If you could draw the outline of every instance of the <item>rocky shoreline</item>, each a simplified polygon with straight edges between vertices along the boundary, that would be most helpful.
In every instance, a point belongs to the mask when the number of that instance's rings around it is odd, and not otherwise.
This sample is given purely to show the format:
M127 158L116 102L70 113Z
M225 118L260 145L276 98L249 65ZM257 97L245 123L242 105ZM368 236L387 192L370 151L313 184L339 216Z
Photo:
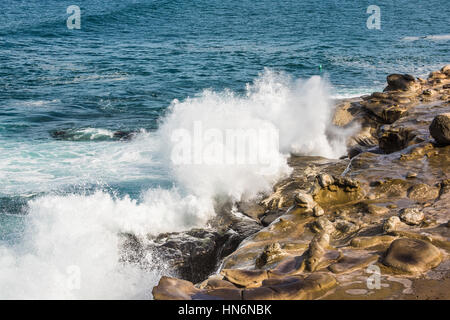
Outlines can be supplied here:
M239 203L237 209L248 217L230 214L230 204L224 204L226 214L220 215L218 223L222 228L211 230L193 230L183 233L162 235L152 243L152 248L179 268L182 279L163 277L153 291L154 299L445 299L450 299L450 208L450 64L422 79L407 75L394 74L387 77L388 85L383 92L337 102L333 123L337 126L347 128L358 125L359 129L348 142L348 155L336 161L319 157L290 156L289 164L293 169L291 176L276 184L272 194L258 203ZM144 250L136 239L129 245L137 252Z

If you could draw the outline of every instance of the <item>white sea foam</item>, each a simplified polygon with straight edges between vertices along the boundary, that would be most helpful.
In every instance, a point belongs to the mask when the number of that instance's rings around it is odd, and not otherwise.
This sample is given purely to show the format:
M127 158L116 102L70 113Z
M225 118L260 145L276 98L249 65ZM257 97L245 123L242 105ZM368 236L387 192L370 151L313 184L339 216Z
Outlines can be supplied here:
M119 263L119 233L128 232L141 235L183 230L197 226L203 226L214 214L214 202L217 197L229 197L235 200L256 197L262 192L268 192L276 180L290 172L287 162L289 153L338 157L345 151L345 140L349 132L330 127L331 106L328 84L318 76L307 80L293 80L285 75L266 70L253 84L248 85L245 96L228 91L218 93L207 90L195 97L173 102L167 115L161 122L159 131L152 133L142 132L134 141L99 143L90 142L88 149L78 150L66 157L59 151L54 151L64 159L54 157L51 164L31 157L20 160L28 172L36 171L42 174L40 184L60 187L61 182L83 182L97 179L126 181L141 178L159 171L170 177L176 187L168 190L155 188L142 192L139 201L124 197L115 197L100 191L90 195L47 195L30 201L26 238L18 248L0 247L0 287L9 287L0 291L0 298L146 298L164 268L155 265L151 270L142 270L133 266ZM198 120L206 128L222 131L266 127L279 132L279 144L265 146L273 170L266 171L267 163L209 165L202 163L172 165L173 132L182 128L189 131ZM67 281L73 280L73 270L79 271L80 287L74 289ZM14 178L2 167L0 173L14 183ZM24 175L22 184L27 183Z

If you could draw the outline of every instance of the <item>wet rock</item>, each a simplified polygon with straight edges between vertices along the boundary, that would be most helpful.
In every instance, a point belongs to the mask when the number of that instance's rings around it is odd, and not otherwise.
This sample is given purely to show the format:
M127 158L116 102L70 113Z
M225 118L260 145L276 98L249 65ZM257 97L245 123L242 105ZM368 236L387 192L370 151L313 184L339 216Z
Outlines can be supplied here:
M337 283L335 278L328 274L320 273L316 273L305 278L301 277L289 277L278 279L267 279L260 288L248 289L243 290L243 300L307 300L316 298L325 293L329 290L336 286Z
M264 215L260 220L263 226L268 226L283 214L283 212L282 211L278 211L276 212L269 212Z
M409 273L421 273L426 271L439 265L441 261L441 254L439 250L429 242L421 240L415 239L402 238L393 241L390 246L382 263L397 270Z
M450 65L445 65L447 66L442 67L440 71L448 76L450 76Z
M349 158L351 159L355 157L363 152L364 152L364 148L360 146L357 145L350 148L349 148L347 153Z
M418 88L418 83L413 76L406 74L392 74L388 76L387 77L387 81L388 85L384 90L384 92L389 91L395 91L399 90L404 91L414 90Z
M435 140L437 142L440 144L445 145L449 145L450 143L450 113L444 113L446 114L441 114L435 117L430 126L429 129L431 135Z
M363 255L359 254L353 256L345 255L335 263L329 266L328 269L332 272L337 274L348 273L367 267L369 265L378 261L378 256L374 255L363 254Z
M395 236L387 235L380 235L378 236L356 237L351 240L350 245L357 248L368 248L383 244L389 244L394 240L397 238Z
M268 272L264 270L251 270L229 269L224 269L220 272L225 278L227 280L237 285L244 287L257 287L261 285L263 280L268 279Z
M389 209L385 207L379 206L372 204L367 204L366 207L366 209L369 214L376 215L384 215L388 213L389 213L390 210Z
M380 135L379 140L379 145L380 149L387 153L392 153L403 149L410 145L415 143L414 139L417 135L411 129L405 128L391 128L393 129L386 130Z
M390 104L371 103L363 105L367 111L373 114L378 122L386 124L391 124L403 117L407 114L408 109L406 106L395 104Z
M319 184L322 188L324 188L328 186L333 184L334 183L334 179L331 175L327 174L321 174L316 177L316 178Z
M439 188L436 188L422 183L412 186L408 191L408 197L413 200L421 202L424 202L430 200L436 199L439 195Z
M315 217L319 217L324 215L324 211L323 208L322 208L318 205L316 205L313 209L313 214Z
M326 232L322 232L322 233L315 235L311 241L308 250L306 254L307 258L305 260L305 266L306 270L312 272L316 270L319 264L321 259L325 253L329 245L330 237Z
M412 179L417 177L417 173L415 172L409 172L406 174L406 178L408 179Z
M383 225L383 230L388 233L390 233L396 231L402 224L400 218L396 216L392 216L386 220L385 221Z
M430 152L433 152L434 147L432 143L424 142L413 146L400 155L400 160L405 161L417 160L425 156L425 155L429 155ZM417 140L413 142L413 143L417 142Z
M385 197L390 198L399 197L403 197L407 195L407 190L411 187L411 183L405 180L401 179L392 179L390 178L383 181L376 181L371 184L374 188L375 194L379 197Z
M334 222L335 229L341 233L341 236L347 236L351 234L355 233L359 230L359 226L354 223L355 222L344 220L346 219L336 219L335 224Z
M130 140L135 137L136 133L134 132L125 131L119 130L120 131L115 131L113 134L114 139L116 139L124 141Z
M347 125L354 120L354 116L351 110L352 106L350 102L346 102L339 104L336 106L333 118L333 124L340 127L343 127Z
M316 202L323 207L331 206L355 201L361 199L365 196L365 192L361 187L359 181L345 177L334 177L333 184L329 184L327 187L321 188L320 186L316 188L313 192L313 197Z
M195 282L200 282L215 270L220 260L234 251L241 241L262 228L261 226L247 218L249 220L240 220L232 224L231 228L225 231L219 231L203 229L193 229L185 232L161 234L155 238L152 244L146 247L146 250L152 250L156 255L179 273L182 278Z
M428 79L446 79L447 77L447 75L446 74L439 71L434 71L429 74Z
M420 210L417 208L405 208L400 211L400 219L404 222L410 225L419 225L424 219L424 213Z
M154 287L152 291L153 297L156 300L192 300L191 296L201 291L195 287L192 282L184 280L163 276L160 280L157 286Z
M270 244L265 247L262 253L256 260L256 267L258 268L262 268L267 265L269 265L277 261L278 261L287 255L287 253L283 250L282 249L279 243L275 242L275 243Z
M318 217L320 218L316 219L312 225L312 228L314 232L320 233L324 232L328 234L332 234L335 230L335 228L332 222L330 221L325 217Z
M303 208L307 210L311 210L311 212L316 205L316 203L311 195L303 192L300 192L296 194L294 199L295 201L295 203L298 207Z
M222 279L209 278L211 279L208 279L201 285L198 287L201 289L211 290L216 289L236 289L236 286L230 282Z
M246 202L241 202L237 204L237 207L239 211L255 220L257 220L262 216L263 216L265 212L265 208L261 205L254 201L248 201Z

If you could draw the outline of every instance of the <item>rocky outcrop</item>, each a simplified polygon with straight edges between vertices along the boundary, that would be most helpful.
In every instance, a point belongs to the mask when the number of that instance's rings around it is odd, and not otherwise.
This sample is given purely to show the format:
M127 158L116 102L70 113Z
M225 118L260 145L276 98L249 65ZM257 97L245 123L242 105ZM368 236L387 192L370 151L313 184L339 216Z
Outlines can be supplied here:
M333 120L334 125L357 130L348 142L348 154L337 161L318 157L291 156L288 161L293 170L291 176L278 182L271 193L257 203L239 204L238 209L262 224L238 240L222 260L217 274L209 275L205 271L203 281L196 284L172 278L163 278L153 292L156 299L321 299L373 298L378 299L408 299L422 296L439 281L445 281L450 275L448 270L450 246L449 220L450 214L450 145L439 139L446 136L445 121L438 120L439 126L431 124L450 113L450 64L425 79L417 79L409 75L394 74L387 77L388 85L383 92L376 92L370 95L338 102ZM366 281L374 267L380 268L382 286L378 289L368 289ZM200 253L199 257L208 255L211 239L219 239L212 235L204 235L204 244L194 242ZM226 240L217 247L229 248Z
M415 90L419 88L418 82L416 80L413 76L406 74L392 74L387 77L387 81L388 85L384 90L385 92L388 91L393 91L400 90L404 91Z

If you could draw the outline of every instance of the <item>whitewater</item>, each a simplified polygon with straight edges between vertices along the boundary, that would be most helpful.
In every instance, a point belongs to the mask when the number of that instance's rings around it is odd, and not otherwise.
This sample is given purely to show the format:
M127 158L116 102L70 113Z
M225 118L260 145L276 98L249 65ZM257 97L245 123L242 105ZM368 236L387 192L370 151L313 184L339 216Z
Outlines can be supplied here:
M43 193L28 200L22 216L23 229L21 241L0 245L0 298L49 299L140 299L151 298L151 288L163 274L173 274L162 261L150 264L147 268L123 262L120 233L131 233L139 236L156 235L162 232L181 231L194 227L205 227L215 214L214 205L218 197L230 199L234 201L257 198L270 191L273 183L291 173L286 161L290 154L322 156L335 159L346 152L345 140L354 129L336 129L331 124L332 106L330 86L326 79L316 76L306 79L295 79L285 74L267 69L240 94L227 90L219 92L205 90L193 97L173 101L155 131L141 130L130 142L107 140L112 134L106 130L83 129L77 137L82 140L100 140L96 143L87 145L76 141L50 141L23 146L24 152L12 154L2 145L0 175L9 187L4 192L36 195L37 190ZM174 139L174 133L181 129L190 132L196 123L201 123L204 130L213 129L217 131L269 128L277 133L278 141L262 146L266 157L264 163L238 164L173 163L173 148L181 141ZM117 181L139 179L170 180L169 186L158 185L141 191L138 197L111 192L107 185ZM58 191L65 186L78 186L75 191L67 193ZM147 252L148 261L155 261L152 252ZM12 174L12 168L19 164L18 174ZM94 189L83 189L84 185L97 185ZM237 152L222 145L228 153Z

